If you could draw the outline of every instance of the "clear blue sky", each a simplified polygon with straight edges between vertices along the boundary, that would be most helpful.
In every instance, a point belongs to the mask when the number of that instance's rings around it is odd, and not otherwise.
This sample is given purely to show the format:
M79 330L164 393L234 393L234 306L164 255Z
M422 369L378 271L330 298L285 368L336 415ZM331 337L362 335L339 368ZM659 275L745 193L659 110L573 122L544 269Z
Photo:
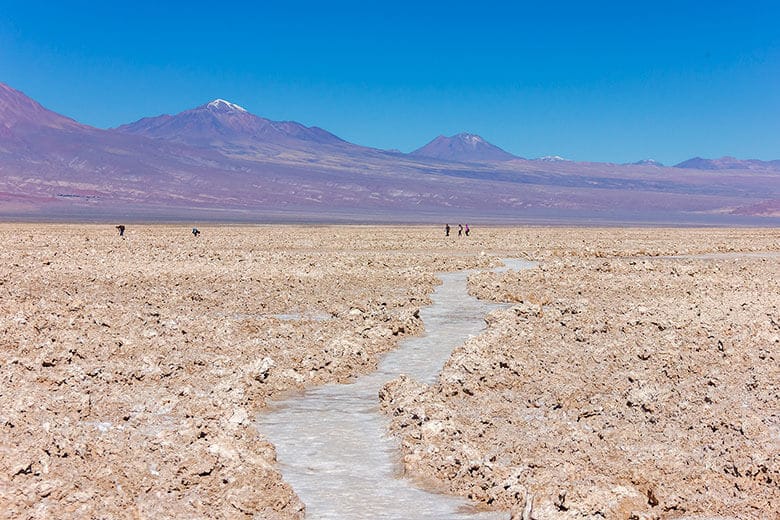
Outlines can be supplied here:
M76 1L48 2L0 0L0 81L27 93L47 107L92 126L111 127L147 116L178 112L220 97L238 103L259 116L320 126L350 141L370 146L411 151L438 135L471 131L517 155L532 157L554 154L577 160L626 162L650 157L671 164L693 156L780 159L780 7L776 1L662 1L494 2L382 1L256 2Z

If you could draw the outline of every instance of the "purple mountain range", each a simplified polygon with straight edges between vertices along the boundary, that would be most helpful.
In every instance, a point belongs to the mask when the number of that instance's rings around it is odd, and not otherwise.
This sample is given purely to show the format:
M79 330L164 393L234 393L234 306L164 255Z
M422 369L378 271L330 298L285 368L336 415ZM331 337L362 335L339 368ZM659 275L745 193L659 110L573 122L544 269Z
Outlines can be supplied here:
M424 146L411 152L411 156L424 157L450 161L467 162L505 161L517 159L517 157L486 141L478 135L467 133L460 133L451 137L439 136Z
M90 127L50 111L18 91L0 83L0 217L28 219L143 219L361 221L436 221L462 219L501 222L539 221L704 222L754 222L754 218L780 219L780 167L776 161L744 161L726 168L716 172L699 167L669 168L654 164L620 165L559 160L549 161L519 159L471 134L438 139L409 155L351 144L319 128L261 118L232 103L220 99L178 114L147 118L109 131Z

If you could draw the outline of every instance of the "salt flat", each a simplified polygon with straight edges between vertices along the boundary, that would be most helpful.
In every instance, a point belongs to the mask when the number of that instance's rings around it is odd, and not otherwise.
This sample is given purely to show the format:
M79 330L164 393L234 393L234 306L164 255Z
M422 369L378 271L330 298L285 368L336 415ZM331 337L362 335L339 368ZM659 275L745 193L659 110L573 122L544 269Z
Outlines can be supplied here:
M639 256L780 251L780 231L774 229L476 228L470 237L444 237L443 224L429 227L357 226L199 226L203 234L195 239L186 226L129 226L123 239L108 225L5 224L0 226L0 513L7 518L159 517L297 518L305 507L278 474L273 446L257 432L252 420L269 399L328 382L346 382L375 369L380 358L404 337L424 330L419 314L442 271L498 266L501 256L540 260L538 269L521 274L474 275L470 285L477 296L518 304L491 316L489 330L453 354L440 382L427 386L398 383L388 395L413 406L383 401L405 450L408 470L479 501L517 509L532 495L540 515L621 517L626 512L665 518L701 513L763 519L778 500L778 301L778 260L771 256L705 260L633 259ZM412 409L437 402L450 417L407 420ZM465 441L481 465L472 471L462 451ZM438 455L423 455L427 446L436 446ZM426 423L451 421L438 430Z

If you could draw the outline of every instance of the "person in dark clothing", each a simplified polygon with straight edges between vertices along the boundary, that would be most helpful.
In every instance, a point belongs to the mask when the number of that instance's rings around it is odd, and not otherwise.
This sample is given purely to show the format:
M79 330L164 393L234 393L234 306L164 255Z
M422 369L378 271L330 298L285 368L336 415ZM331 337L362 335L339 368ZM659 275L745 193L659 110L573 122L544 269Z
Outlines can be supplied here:
M466 224L465 227L465 234L468 238L470 231L468 224Z
M449 224L446 224L445 227L445 236L449 236L450 234L450 228Z
M463 233L463 226L464 225L460 224L458 226L458 237L461 237Z
M122 237L124 236L125 228L125 226L123 225L117 225L116 228L119 232L119 236Z
M195 227L193 227L192 230L192 234L196 237L198 237L200 233L200 231Z

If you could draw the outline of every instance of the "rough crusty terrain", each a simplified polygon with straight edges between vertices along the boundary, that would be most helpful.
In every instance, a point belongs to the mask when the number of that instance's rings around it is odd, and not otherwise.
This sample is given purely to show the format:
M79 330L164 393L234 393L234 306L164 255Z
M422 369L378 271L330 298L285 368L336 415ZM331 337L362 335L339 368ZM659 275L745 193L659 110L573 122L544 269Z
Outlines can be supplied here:
M258 436L251 420L268 397L290 390L331 381L344 381L374 368L381 354L394 346L399 338L422 329L417 313L436 282L434 272L488 264L486 257L406 254L402 249L432 230L408 237L393 229L272 227L206 228L197 240L186 227L130 227L122 240L112 226L62 226L4 225L0 231L0 518L176 517L232 518L255 515L265 518L301 516L302 506L274 468L274 447Z
M509 309L495 312L488 319L488 331L455 351L437 383L430 387L402 377L388 384L382 392L384 410L393 417L392 430L401 437L407 471L416 476L434 479L449 490L533 518L685 518L718 517L775 519L780 511L780 255L698 259L626 258L581 258L608 256L598 245L591 251L575 251L567 258L549 258L534 270L504 274L482 273L470 277L470 292L480 297L514 303ZM695 232L673 232L683 252L707 249ZM778 252L778 232L770 232L754 241L753 247ZM614 245L609 254L638 254L634 245L617 252ZM645 253L669 246L651 245Z
M515 309L494 315L486 337L475 339L453 357L439 386L395 394L413 404L423 397L452 418L429 445L445 455L423 454L415 437L430 439L436 423L404 419L415 405L394 409L411 471L443 479L452 490L498 505L522 506L524 490L534 493L541 512L550 496L570 511L591 506L609 512L609 501L624 495L688 511L730 511L777 502L777 356L777 261L725 262L602 259L596 257L740 251L780 250L780 235L772 230L716 230L481 228L467 238L443 237L441 227L204 227L197 239L183 226L130 226L123 240L112 226L6 225L0 232L0 518L300 518L305 508L277 472L273 447L253 428L253 419L270 397L331 381L347 381L374 368L380 356L405 336L423 330L416 311L427 302L438 271L495 266L499 256L543 259L541 269L518 276L475 275L471 288L481 296L525 302ZM446 452L458 457L466 439L476 461L495 453L490 476L480 469L451 471ZM508 489L474 491L507 469ZM618 328L645 330L643 342L634 346ZM673 387L652 368L663 361L674 378ZM739 484L728 500L719 498L723 482ZM674 470L681 475L672 492L663 478ZM610 391L627 395L613 412ZM765 341L763 350L742 348L746 342ZM660 274L674 266L683 271L674 279ZM686 396L677 402L666 397L671 390ZM579 455L566 452L567 442L577 444ZM712 463L720 480L706 476ZM631 470L645 480L622 478ZM512 369L491 366L499 358ZM585 380L603 389L574 385ZM662 300L653 299L654 280ZM686 289L675 293L673 280Z

